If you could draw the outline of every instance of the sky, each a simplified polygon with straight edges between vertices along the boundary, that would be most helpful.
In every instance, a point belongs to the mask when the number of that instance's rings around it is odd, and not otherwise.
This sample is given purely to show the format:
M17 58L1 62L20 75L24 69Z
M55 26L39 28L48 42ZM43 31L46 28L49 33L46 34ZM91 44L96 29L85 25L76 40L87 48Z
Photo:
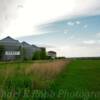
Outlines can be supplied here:
M1 39L7 36L10 36L21 41L25 41L31 44L35 44L39 46L43 46L47 48L47 51L52 50L56 51L58 56L75 57L100 56L100 0L0 0L0 39Z

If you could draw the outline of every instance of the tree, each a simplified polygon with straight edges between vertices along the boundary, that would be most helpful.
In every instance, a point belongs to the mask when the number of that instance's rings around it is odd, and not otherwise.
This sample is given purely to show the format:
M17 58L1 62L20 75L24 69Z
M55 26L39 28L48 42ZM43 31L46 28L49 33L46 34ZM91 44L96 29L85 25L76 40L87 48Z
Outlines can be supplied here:
M49 60L52 60L52 57L51 56L47 56L45 57Z
M3 45L0 45L0 59L1 61L3 54L4 56L5 50Z
M43 60L47 59L46 51L45 48L41 48L40 54L40 58Z
M32 60L40 60L41 59L40 56L40 51L35 51L37 52L33 52L33 55Z
M32 60L44 60L49 58L47 57L45 48L41 48L41 50L39 51L33 52L33 55Z

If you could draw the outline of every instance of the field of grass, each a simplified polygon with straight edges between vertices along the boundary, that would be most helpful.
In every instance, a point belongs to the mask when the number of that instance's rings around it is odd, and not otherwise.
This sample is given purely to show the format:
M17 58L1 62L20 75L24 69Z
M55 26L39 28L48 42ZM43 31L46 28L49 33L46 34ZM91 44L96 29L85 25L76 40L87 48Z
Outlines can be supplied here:
M64 68L65 65L69 63L69 61L63 60L52 60L50 61L38 61L32 62L34 61L26 62L11 62L5 63L7 62L1 62L0 65L0 100L31 100L35 96L31 94L35 91L33 90L46 90L54 81L56 77Z
M54 83L51 87L51 89L55 94L55 100L58 98L59 98L63 100L100 100L100 60L74 60L76 61L72 61L68 67L66 67L66 68L57 78Z
M40 61L32 62L34 61L28 62L22 62L0 63L0 100L100 100L100 60L75 60L71 61L65 60L55 60L53 61Z

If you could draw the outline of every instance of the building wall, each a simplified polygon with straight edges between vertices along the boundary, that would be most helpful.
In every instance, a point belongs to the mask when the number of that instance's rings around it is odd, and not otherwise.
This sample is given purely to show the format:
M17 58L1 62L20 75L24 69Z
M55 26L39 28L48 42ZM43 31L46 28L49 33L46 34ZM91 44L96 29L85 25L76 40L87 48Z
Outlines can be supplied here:
M17 47L12 46L10 47L6 45L6 48L4 45L5 49L5 52L2 58L4 60L13 60L20 59L22 57L23 59L23 55L26 59L32 59L33 53L37 51L40 51L42 49L31 47L22 47L20 48L19 46ZM23 51L21 53L21 48L24 49L24 54Z
M42 50L38 47L34 47L30 45L28 46L22 46L22 49L24 49L24 57L27 59L32 59L33 54L34 52Z
M37 51L40 51L42 49L34 45L31 45L25 42L20 43L18 40L14 40L14 39L10 37L7 37L1 40L0 41L0 45L3 45L4 47L5 52L3 56L2 55L2 60L14 60L18 59L23 58L24 55L26 58L27 59L32 59L33 53Z
M2 58L4 60L14 60L20 57L20 46L14 46L4 45L4 48L5 52Z

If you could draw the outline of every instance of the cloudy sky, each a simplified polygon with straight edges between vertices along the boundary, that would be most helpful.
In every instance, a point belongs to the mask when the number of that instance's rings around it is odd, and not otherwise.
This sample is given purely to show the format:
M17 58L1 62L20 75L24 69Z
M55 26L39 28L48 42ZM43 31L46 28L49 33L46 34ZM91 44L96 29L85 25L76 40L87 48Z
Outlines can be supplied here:
M89 56L100 56L100 0L0 0L0 39L1 39L9 35L10 36L14 38L18 39L21 41L26 41L29 43L47 47L47 50L53 50L57 51L59 57L60 56L72 57Z

